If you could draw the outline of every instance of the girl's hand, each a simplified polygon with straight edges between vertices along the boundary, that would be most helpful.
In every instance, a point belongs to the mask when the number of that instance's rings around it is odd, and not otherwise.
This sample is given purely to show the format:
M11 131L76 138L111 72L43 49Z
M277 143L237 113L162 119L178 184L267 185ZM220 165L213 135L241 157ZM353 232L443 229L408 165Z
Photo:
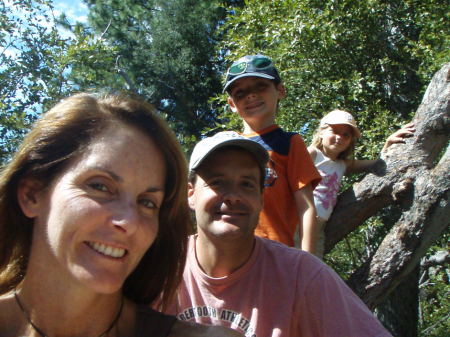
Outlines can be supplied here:
M413 136L415 130L414 123L410 122L394 133L387 138L385 145L382 151L383 151L393 144L396 143L405 143L404 138L407 138Z

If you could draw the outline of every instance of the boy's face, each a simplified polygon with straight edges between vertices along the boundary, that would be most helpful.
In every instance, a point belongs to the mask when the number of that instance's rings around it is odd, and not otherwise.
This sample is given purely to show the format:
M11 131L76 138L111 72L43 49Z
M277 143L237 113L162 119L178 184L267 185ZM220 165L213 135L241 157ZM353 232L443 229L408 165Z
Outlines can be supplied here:
M228 91L229 95L228 101L233 112L237 112L247 122L252 119L275 118L278 101L284 98L286 94L284 85L281 83L277 85L272 81L267 79L252 76L250 77L244 77L233 82Z

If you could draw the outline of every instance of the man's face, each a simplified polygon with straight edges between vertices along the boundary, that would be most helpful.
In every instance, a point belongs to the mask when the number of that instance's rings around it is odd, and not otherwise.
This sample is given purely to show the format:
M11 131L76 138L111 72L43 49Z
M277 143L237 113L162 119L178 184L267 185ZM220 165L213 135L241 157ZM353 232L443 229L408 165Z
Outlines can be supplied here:
M190 207L195 210L199 235L203 234L212 239L217 238L224 240L232 240L253 238L255 229L258 223L263 204L260 183L260 170L258 164L251 153L245 150L237 148L225 148L214 152L208 156L197 170L197 179L194 186L189 184L188 198Z

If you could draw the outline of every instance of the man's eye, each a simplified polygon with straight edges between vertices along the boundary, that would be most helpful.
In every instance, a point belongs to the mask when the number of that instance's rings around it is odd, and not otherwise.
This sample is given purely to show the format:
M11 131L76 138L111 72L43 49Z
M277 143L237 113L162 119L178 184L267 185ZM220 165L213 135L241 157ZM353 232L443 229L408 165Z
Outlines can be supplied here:
M243 183L242 185L247 188L254 188L254 184L250 182L243 182Z
M222 185L222 181L218 180L215 180L211 182L208 184L211 186L218 186Z

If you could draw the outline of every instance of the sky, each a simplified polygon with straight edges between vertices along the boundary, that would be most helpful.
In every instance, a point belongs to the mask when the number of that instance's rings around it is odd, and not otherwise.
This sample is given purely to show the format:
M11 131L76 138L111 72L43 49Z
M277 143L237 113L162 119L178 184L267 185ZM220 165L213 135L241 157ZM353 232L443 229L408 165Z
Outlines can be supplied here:
M63 12L65 13L68 19L71 24L75 24L77 21L85 23L87 22L88 7L80 0L53 0L53 3L55 15L57 17Z

